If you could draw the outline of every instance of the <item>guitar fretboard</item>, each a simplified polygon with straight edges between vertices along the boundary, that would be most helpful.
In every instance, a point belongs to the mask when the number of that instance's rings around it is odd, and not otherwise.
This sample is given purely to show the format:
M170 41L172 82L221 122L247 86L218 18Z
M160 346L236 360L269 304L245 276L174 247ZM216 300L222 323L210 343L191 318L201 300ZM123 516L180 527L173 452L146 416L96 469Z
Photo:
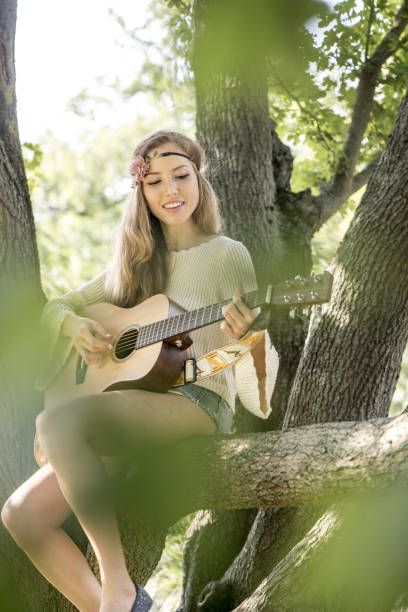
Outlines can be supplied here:
M140 328L135 344L135 348L138 349L155 343L214 323L223 319L222 307L231 302L231 298L221 302L177 315L172 317L149 324ZM242 301L251 309L255 308L265 302L266 290L259 289L241 296Z

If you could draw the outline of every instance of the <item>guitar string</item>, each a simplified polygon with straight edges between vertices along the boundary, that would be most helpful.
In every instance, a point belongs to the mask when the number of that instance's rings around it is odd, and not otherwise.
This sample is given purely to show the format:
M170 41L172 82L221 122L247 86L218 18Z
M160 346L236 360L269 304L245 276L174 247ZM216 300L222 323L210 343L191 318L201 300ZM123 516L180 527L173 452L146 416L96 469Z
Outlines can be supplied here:
M194 311L181 313L170 318L160 320L138 328L136 327L123 333L123 335L136 333L136 338L130 338L125 341L118 340L115 348L121 351L139 349L175 336L214 323L222 319L219 315L222 306L230 303L230 299L219 303L203 307ZM246 294L246 305L251 308L254 308L258 301L258 293L266 291L259 289ZM191 329L191 324L194 318L196 324L201 314L202 319L201 323ZM162 337L163 332L165 327L171 326L166 332L166 336ZM215 315L212 311L215 306L217 309L215 320L211 320ZM186 317L189 317L188 326L188 330L183 330L187 323ZM291 306L299 305L299 302L295 302ZM304 286L301 290L305 291ZM313 289L316 290L316 284Z
M136 334L136 338L130 338L124 341L119 340L116 344L116 348L122 351L138 349L151 345L180 334L189 332L216 322L222 319L219 315L222 306L228 304L231 300L227 300L214 305L207 306L194 311L182 313L168 319L163 319L139 328L136 327L123 334ZM259 290L247 294L247 307L254 308L258 300L258 296ZM197 323L201 314L202 319L200 324L191 328L192 321L195 317ZM163 331L160 327L164 328L169 325L169 321L172 321L170 328L166 331L166 335L162 337ZM213 316L212 309L216 306L218 309L215 320L212 320ZM183 318L186 319L187 315L189 318L187 331L183 329L187 322L185 319L179 326ZM301 304L298 302L292 302L292 307ZM207 320L204 318L207 314ZM209 310L208 314L205 312Z
M140 328L135 328L124 333L124 335L137 333L136 342L134 338L123 342L119 340L116 345L121 350L125 350L133 347L138 349L158 342L189 331L203 327L221 320L223 317L218 318L220 310L220 308L216 319L212 320L215 313L210 313L206 316L199 313L192 317L190 312L185 314L189 315L188 329L184 331L182 330L187 323L186 319L181 326L178 325L185 316L181 314L171 318L161 320ZM160 330L160 327L165 327L171 319L176 319L178 324L171 323L164 338L161 337L163 330ZM197 324L201 314L201 321L199 325L195 326L191 330L191 325L194 319ZM138 337L142 340L137 342Z
M190 317L189 328L195 316L196 324L201 314L202 319L201 323L195 329L209 325L212 322L217 322L224 317L220 317L213 321L210 321L214 315L211 311L216 306L218 309L216 316L218 317L222 306L228 304L231 300L226 300L217 304L203 307L194 311L179 314L169 319L163 319L139 328L135 328L124 333L124 335L137 332L136 340L130 339L124 342L118 341L116 344L116 349L127 350L133 347L138 349L158 342L179 334L194 330L188 329L184 332L183 329L179 329L177 325L183 318ZM248 294L248 301L247 306L252 308L256 305L259 289ZM169 321L174 321L170 326L165 338L158 339L154 336L160 336L162 331L159 326L165 327ZM137 339L143 336L143 342L138 344ZM187 321L183 321L182 328L183 328ZM208 320L205 320L206 313ZM205 312L209 309L208 314ZM253 302L249 303L251 299ZM177 329L170 329L174 327ZM173 324L177 321L176 325Z

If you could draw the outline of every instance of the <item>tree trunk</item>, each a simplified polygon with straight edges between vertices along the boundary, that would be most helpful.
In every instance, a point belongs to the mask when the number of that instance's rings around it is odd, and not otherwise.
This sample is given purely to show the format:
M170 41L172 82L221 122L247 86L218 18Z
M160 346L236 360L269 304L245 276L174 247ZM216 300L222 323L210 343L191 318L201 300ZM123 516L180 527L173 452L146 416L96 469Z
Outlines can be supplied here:
M254 257L257 271L266 271L275 258L279 244L276 218L274 211L276 188L272 164L272 132L268 108L265 60L257 57L249 70L247 66L237 66L234 73L212 73L205 54L207 36L211 36L207 26L208 13L212 11L215 0L195 0L193 14L195 34L194 63L196 95L196 119L197 137L206 150L212 169L211 180L221 201L226 233L232 237L245 242ZM261 232L253 232L257 228L262 228Z
M171 502L170 515L176 518L199 508L229 509L233 508L315 506L331 503L361 495L367 491L381 492L383 497L363 498L364 508L356 515L362 525L354 529L360 533L370 513L370 522L366 537L355 551L361 563L370 563L364 552L364 541L375 541L378 560L384 547L392 543L394 569L398 580L392 587L400 586L402 569L407 565L405 541L400 538L404 535L406 511L406 491L408 483L408 417L406 413L393 419L377 419L368 421L321 424L290 429L284 432L269 432L224 438L207 438L186 440L157 453L155 462L143 462L149 469L140 470L132 479L133 497L143 515L158 524L168 519L169 511L166 501ZM330 530L321 527L324 516L304 536L304 541L298 543L272 567L265 562L264 569L268 583L261 582L254 594L255 600L260 596L268 598L262 609L302 610L302 598L310 587L307 579L297 585L297 576L318 575L326 565L321 552L330 536ZM202 610L231 610L230 583L224 582L224 591L218 590L219 599L214 601L211 583L204 589L195 608ZM326 582L337 573L346 574L348 559L325 578ZM280 545L267 538L260 538L265 549L264 560L268 560L268 544ZM376 539L382 524L389 524L393 527L384 532L383 540ZM268 599L269 591L282 602L282 607L274 607L274 600ZM321 601L323 593L315 589L312 601ZM351 521L351 535L346 533L349 542L357 541ZM342 593L346 587L334 580L333 588ZM310 559L314 564L313 572L309 572L306 562ZM141 489L146 493L142 508L139 493ZM323 594L329 602L330 591ZM331 553L333 558L342 557L337 553ZM399 592L392 592L394 602ZM300 598L294 606L296 592ZM294 576L291 568L297 568ZM130 496L131 507L135 506Z
M205 54L205 38L212 35L208 19L214 0L195 0L193 9L195 37L193 65L195 74L197 137L204 146L210 161L211 179L221 200L226 233L236 239L243 241L251 252L257 274L259 285L289 278L297 274L309 275L311 267L311 228L315 221L299 214L299 202L306 211L311 202L310 192L291 194L290 183L293 160L289 149L279 139L269 115L265 56L255 56L245 65L237 65L234 71L213 71ZM237 398L235 431L260 431L281 427L291 387L306 335L306 322L302 318L288 319L288 313L276 311L268 331L281 358L279 373L273 398L272 415L265 423L245 411ZM206 550L194 544L195 556L194 564L185 563L184 571L187 583L197 585L196 591L183 596L184 610L194 609L199 597L198 580L192 576L196 573L200 576L206 575L201 566L207 567ZM236 514L223 513L222 521L214 520L211 524L230 533ZM261 515L257 525L261 531L267 531L270 517L267 511ZM235 523L237 542L247 533L240 523ZM193 537L200 539L200 533L196 530ZM231 561L237 552L231 548ZM254 554L251 558L254 562L260 556ZM261 519L267 523L261 526ZM202 562L197 561L202 554Z
M14 51L14 44L16 21L16 0L3 0L0 6L0 67L0 293L0 335L1 339L0 360L0 406L2 417L1 440L0 445L2 452L0 487L0 504L2 505L10 494L37 469L33 454L34 423L36 415L42 407L42 397L33 389L41 351L41 343L38 331L39 314L44 302L41 286L33 217L19 139L16 110ZM6 611L20 609L39 610L72 609L38 573L1 525L0 560L0 573L2 577L0 600L0 608ZM78 535L70 520L68 529Z
M347 419L363 419L387 415L398 377L403 352L408 339L407 287L405 281L408 256L407 173L408 106L407 96L402 104L392 137L367 188L366 192L340 248L333 265L335 281L332 301L325 307L323 317L314 316L293 389L286 419L287 426ZM291 548L292 543L288 541L287 550Z
M234 238L243 241L251 253L257 274L259 285L278 281L298 275L309 275L311 268L311 229L315 220L299 213L301 203L302 211L310 209L311 195L309 191L298 194L290 193L290 182L293 160L289 149L279 139L269 115L265 56L252 57L250 63L238 65L231 71L213 70L206 55L206 37L212 37L211 26L208 22L208 14L213 8L214 0L195 0L193 9L194 29L193 65L195 76L197 138L204 146L210 161L211 179L222 204L222 212L225 219L225 233ZM271 416L266 423L244 411L237 398L235 426L236 431L260 431L281 427L292 383L304 344L307 322L301 318L289 319L287 312L276 311L268 331L281 358L279 374L274 393ZM199 577L207 575L203 568L207 566L206 550L192 543L195 552L194 564L186 563L184 568L186 584L195 584L197 588L183 597L184 610L195 609L199 596ZM237 514L223 513L221 521L217 519L210 524L230 533ZM261 514L264 525L258 524L260 531L267 531L270 518L266 512ZM240 523L235 523L237 542L247 533ZM200 538L199 530L195 530L193 538ZM236 553L233 546L230 555L232 560Z
M306 346L298 369L286 419L286 426L333 420L355 420L387 415L400 370L402 355L408 339L408 286L406 282L406 267L408 259L408 147L408 99L404 98L390 142L380 160L332 265L334 277L333 296L320 318L316 313L312 319Z
M401 281L403 262L407 261L403 194L400 196L400 182L404 180L404 165L390 172L391 166L375 172L376 181L368 192L333 267L335 275L334 298L321 317L316 312L309 330L308 345L296 378L286 419L286 426L319 421L369 418L370 416L386 415L399 373L402 351L407 343L406 295ZM273 262L286 260L281 268L286 271L307 274L310 269L310 243L315 222L310 192L290 193L291 159L272 136L270 163L274 174L274 186L269 183L274 219L268 228L262 217L256 217L258 202L267 202L268 197L255 201L244 194L253 187L238 181L237 169L258 185L267 184L252 169L249 175L242 162L242 152L252 147L255 153L260 140L255 130L248 129L252 119L248 117L251 111L265 129L268 120L262 71L250 75L257 81L256 88L250 88L240 74L241 79L228 79L222 74L211 75L211 88L207 80L200 80L199 37L205 27L206 11L210 3L195 1L196 34L195 76L197 93L197 130L199 139L214 150L219 170L219 160L233 157L228 164L237 180L229 181L222 172L213 179L223 202L227 200L228 230L233 237L244 240L261 270L267 267L259 253L263 240L277 240L278 252L270 247L266 251ZM275 564L294 545L293 538L287 538L295 524L304 523L303 531L297 531L298 538L311 528L318 514L302 510L302 522L298 513L284 509L259 513L245 547L219 583L219 603L232 584L236 603L241 600L246 585L251 588L265 570L267 563ZM281 356L281 367L273 402L279 405L266 427L279 427L303 345L302 322L279 320L281 328L286 323L285 334L280 334L278 325L269 330ZM255 225L252 240L243 231L247 223L234 220L245 218L245 214L250 206L253 211L251 217L261 221ZM196 602L207 598L208 608L217 604L217 598L208 597L208 589L196 594ZM252 93L256 91L261 101L252 104ZM389 196L396 198L396 207L388 206ZM238 202L246 201L244 218ZM403 146L400 133L393 138ZM274 548L264 545L265 542L275 542ZM241 142L242 134L248 138L247 144ZM281 158L274 160L275 150ZM263 163L266 163L267 154L263 153ZM396 295L396 309L392 301ZM213 583L209 589L217 590Z

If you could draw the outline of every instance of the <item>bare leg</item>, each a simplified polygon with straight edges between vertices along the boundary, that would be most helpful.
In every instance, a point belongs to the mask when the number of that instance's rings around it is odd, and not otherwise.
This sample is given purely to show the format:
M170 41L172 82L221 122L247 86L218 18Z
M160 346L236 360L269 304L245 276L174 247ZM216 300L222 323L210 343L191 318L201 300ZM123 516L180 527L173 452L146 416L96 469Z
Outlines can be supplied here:
M101 596L101 587L80 550L60 526L72 511L61 491L52 466L48 464L36 472L11 495L2 509L1 517L4 524L16 542L26 553L39 572L82 612L97 612L100 606Z
M43 412L37 422L41 443L54 469L62 492L81 524L93 547L100 567L102 586L102 600L100 612L123 612L130 609L135 597L135 588L128 573L113 505L105 498L99 502L97 509L88 503L99 492L106 482L106 472L98 454L111 454L113 444L117 444L116 452L120 452L122 442L131 446L148 437L156 440L169 441L201 433L211 433L215 431L215 423L203 410L185 397L171 394L161 394L138 390L112 392L94 395L83 400L71 402L69 406L64 406ZM97 444L98 452L92 446Z

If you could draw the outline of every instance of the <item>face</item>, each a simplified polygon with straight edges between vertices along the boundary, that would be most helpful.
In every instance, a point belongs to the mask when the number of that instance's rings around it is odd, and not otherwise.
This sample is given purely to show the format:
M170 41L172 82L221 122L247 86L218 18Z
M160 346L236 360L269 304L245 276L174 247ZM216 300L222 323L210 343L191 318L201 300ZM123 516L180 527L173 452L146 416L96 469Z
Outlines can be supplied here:
M143 180L142 187L149 208L152 214L165 224L173 226L192 223L191 216L199 203L199 194L198 181L191 161L176 154L164 157L154 158L150 163L150 170ZM184 153L183 149L172 143L159 146L153 150L160 153L170 151Z

